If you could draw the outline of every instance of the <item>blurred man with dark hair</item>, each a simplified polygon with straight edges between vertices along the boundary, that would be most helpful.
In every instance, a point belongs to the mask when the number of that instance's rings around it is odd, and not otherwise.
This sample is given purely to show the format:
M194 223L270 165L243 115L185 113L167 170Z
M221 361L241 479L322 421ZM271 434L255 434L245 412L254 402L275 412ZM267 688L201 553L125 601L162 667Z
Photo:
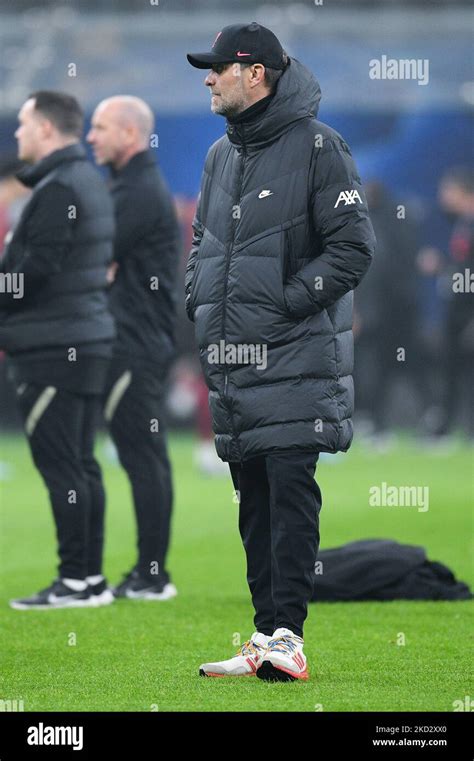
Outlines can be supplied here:
M54 125L59 134L63 135L68 140L79 141L82 137L84 125L84 118L81 107L75 98L69 94L53 91L38 91L29 95L29 100L34 101L34 112ZM30 161L29 156L35 153L35 145L28 143L27 133L25 129L23 136L19 158L26 161ZM24 110L23 115L29 111L31 103Z
M462 411L463 426L470 439L474 441L474 323L473 304L474 282L474 169L467 167L452 167L442 178L439 185L439 202L448 215L452 217L454 225L449 245L449 261L444 279L446 287L442 290L447 301L446 307L442 415L442 419L436 432L439 437L452 432Z
M132 489L138 533L138 561L114 590L115 596L134 599L167 600L178 594L165 565L169 542L173 495L171 469L167 451L164 400L170 363L175 354L176 280L180 255L180 239L178 222L171 195L159 171L150 143L154 122L153 113L145 102L133 96L115 96L100 103L94 112L88 140L92 145L97 163L111 167L112 177L111 189L115 208L117 230L114 249L114 280L111 291L111 308L117 324L117 335L106 389L105 416L122 465L128 474Z
M31 597L12 601L11 606L20 610L94 606L114 601L102 573L103 532L105 499L100 469L92 452L115 330L107 299L107 269L111 262L114 227L113 209L105 184L88 161L80 141L83 119L78 102L68 94L44 91L32 94L20 108L16 133L19 157L29 164L16 175L33 192L21 216L1 262L0 325L0 347L6 351L32 456L49 492L59 547L59 576L51 585Z

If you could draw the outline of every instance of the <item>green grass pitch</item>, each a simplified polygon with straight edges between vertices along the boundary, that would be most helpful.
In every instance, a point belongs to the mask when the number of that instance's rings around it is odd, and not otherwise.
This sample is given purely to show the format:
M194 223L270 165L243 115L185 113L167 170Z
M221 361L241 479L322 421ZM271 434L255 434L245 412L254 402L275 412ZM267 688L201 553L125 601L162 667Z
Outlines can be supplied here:
M474 694L471 672L472 602L415 602L311 604L305 628L305 647L311 676L308 682L268 684L255 678L204 679L197 676L200 662L230 657L253 630L253 613L245 577L245 563L237 526L237 509L230 478L208 479L199 474L193 464L193 438L175 434L169 438L175 481L175 506L169 567L180 596L168 602L122 601L97 609L38 612L10 610L8 600L46 587L56 573L54 529L45 489L30 459L26 441L19 435L0 439L0 461L8 465L1 489L1 634L2 670L0 700L22 700L25 711L452 711L454 703ZM377 456L356 442L348 454L320 460L316 473L324 495L320 519L321 549L361 538L389 538L426 547L429 558L447 564L460 579L474 586L472 559L473 450L460 441L450 455L426 451L401 434L393 451ZM105 573L113 584L135 563L135 532L128 483L120 468L106 459L101 438L98 447L108 496ZM421 512L415 507L370 507L369 488L384 481L394 485L429 485L429 511Z

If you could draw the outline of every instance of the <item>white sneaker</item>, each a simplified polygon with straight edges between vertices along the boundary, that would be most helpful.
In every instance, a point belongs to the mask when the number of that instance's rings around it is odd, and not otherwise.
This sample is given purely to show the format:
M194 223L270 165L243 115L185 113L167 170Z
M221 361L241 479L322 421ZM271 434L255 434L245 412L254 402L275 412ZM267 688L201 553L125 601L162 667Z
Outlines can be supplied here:
M284 628L278 628L268 643L267 649L257 671L258 678L267 681L293 681L297 679L305 680L309 678L306 658L303 652L304 639L294 634L291 630Z
M224 661L201 664L199 671L200 676L216 677L235 676L251 676L256 673L267 647L270 637L261 633L255 632L252 636L250 640L246 641L238 650L236 656Z

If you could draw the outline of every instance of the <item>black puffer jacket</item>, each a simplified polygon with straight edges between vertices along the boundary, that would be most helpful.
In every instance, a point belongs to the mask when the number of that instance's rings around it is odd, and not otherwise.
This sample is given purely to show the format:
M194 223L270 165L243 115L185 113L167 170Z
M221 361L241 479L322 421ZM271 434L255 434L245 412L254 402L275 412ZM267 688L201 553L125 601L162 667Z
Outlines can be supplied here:
M13 356L18 352L36 351L53 347L70 347L108 341L115 337L115 325L108 306L107 268L111 261L114 231L113 207L105 183L87 159L84 148L78 143L53 152L34 165L25 168L17 175L25 185L34 188L32 196L25 207L0 264L0 272L10 275L19 273L24 279L24 296L16 301L5 293L0 301L0 347Z
M211 147L205 164L185 282L187 313L194 320L201 363L209 389L217 452L223 461L238 461L279 450L347 451L352 440L353 384L352 291L369 267L375 241L360 180L348 147L339 134L315 118L320 98L320 87L311 73L293 58L263 116L249 123L227 126L227 134Z

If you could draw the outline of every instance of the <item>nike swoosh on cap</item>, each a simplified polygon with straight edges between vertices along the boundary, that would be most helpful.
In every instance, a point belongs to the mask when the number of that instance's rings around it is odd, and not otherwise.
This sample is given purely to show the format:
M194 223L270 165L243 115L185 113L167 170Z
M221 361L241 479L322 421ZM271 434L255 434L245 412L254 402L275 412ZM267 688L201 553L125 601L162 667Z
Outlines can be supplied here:
M236 55L239 57L252 55L250 54L252 53L246 53L238 51L237 51Z

